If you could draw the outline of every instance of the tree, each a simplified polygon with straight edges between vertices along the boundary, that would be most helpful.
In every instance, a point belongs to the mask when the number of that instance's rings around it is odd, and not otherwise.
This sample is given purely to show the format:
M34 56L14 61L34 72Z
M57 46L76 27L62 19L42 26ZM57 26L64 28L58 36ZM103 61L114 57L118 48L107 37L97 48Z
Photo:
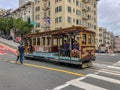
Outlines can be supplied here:
M5 19L6 23L6 26L5 31L9 34L11 29L15 28L14 27L14 21L15 19L11 17Z
M33 26L34 25L29 24L29 23L24 21L20 18L19 18L15 20L14 24L17 30L20 32L22 38L25 34L26 34L30 32L32 30Z
M0 17L0 28L1 32L4 32L6 25L6 19L2 17Z
M6 34L6 35L10 33L10 28L11 30L14 26L14 21L15 19L11 17L7 18L0 17L0 30L5 32L3 33Z

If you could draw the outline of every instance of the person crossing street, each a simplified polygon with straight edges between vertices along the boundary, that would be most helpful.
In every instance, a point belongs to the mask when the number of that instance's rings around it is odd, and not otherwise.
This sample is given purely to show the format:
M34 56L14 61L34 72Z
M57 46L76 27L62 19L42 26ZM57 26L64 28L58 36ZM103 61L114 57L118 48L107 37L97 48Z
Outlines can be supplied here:
M24 54L24 48L22 42L19 47L18 45L18 48L20 56L19 59L20 57L20 63L23 64Z

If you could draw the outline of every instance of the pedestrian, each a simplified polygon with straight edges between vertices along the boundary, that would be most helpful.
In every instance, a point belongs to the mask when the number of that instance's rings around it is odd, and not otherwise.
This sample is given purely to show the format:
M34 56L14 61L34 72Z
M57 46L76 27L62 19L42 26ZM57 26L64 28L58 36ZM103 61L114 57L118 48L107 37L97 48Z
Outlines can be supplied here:
M16 60L16 64L19 59L19 51L17 47L16 53L17 59Z
M24 48L22 42L19 47L18 45L19 54L20 62L22 64L23 64L24 54Z

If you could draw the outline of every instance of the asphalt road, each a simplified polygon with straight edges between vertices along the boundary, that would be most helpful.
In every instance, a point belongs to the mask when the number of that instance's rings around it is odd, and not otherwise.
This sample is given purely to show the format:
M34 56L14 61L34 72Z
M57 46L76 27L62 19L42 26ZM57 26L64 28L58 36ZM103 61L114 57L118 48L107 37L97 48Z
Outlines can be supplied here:
M93 67L84 69L80 69L80 68L74 65L64 64L60 64L55 62L47 61L33 60L29 60L25 59L23 65L19 64L15 64L15 61L16 57L14 53L14 50L10 48L3 45L1 46L0 47L0 90L120 90L120 57L118 54L112 55L107 55L109 54L104 55L104 54L97 55L97 58L93 65Z

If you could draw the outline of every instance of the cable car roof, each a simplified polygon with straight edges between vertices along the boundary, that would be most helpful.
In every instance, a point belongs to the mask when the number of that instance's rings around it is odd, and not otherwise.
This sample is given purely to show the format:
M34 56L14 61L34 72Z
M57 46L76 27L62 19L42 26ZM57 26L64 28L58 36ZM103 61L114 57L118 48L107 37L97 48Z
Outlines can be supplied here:
M57 35L61 35L72 34L82 32L86 32L94 34L96 33L94 31L86 30L85 27L76 26L76 28L74 25L73 27L63 28L55 30L45 32L41 32L37 33L28 34L24 37L33 37L40 36L53 35L51 36Z

